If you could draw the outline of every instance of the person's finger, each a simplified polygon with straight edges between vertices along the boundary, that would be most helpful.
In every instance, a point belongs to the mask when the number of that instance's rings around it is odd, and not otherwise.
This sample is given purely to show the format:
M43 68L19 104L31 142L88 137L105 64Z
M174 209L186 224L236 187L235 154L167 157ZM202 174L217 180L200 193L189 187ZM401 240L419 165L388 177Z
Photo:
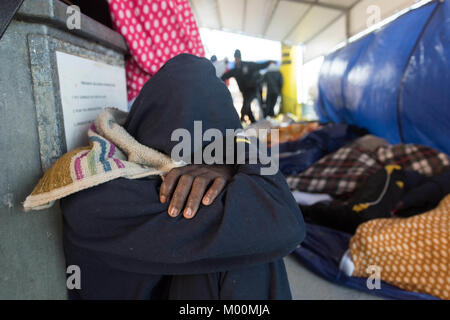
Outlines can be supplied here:
M168 211L170 216L175 217L180 213L183 207L187 197L191 188L194 177L188 173L183 175L179 179L178 183L172 197L169 207Z
M178 180L180 176L189 172L195 169L190 166L186 166L179 168L175 168L169 171L164 178L160 188L160 201L161 203L165 203L170 199L171 195L177 184Z
M202 204L206 205L210 205L220 193L224 188L226 185L226 179L225 179L221 177L217 177L203 198Z
M199 207L202 200L203 195L204 195L207 188L212 179L213 178L206 175L202 175L196 177L193 182L191 191L188 198L184 212L184 217L189 219L194 217Z

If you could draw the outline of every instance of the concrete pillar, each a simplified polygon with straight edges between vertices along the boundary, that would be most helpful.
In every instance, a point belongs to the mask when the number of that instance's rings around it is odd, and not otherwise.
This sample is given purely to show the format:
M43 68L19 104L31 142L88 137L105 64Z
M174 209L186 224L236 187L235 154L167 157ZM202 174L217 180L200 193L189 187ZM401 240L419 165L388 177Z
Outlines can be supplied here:
M301 109L297 101L297 75L296 71L297 57L297 47L284 44L282 44L282 61L281 65L280 70L283 76L282 101L281 113L290 113L297 116L297 117L301 117Z
M22 203L47 168L61 155L66 151L61 104L55 54L56 50L118 66L124 66L124 54L127 50L124 40L119 34L83 15L81 17L81 30L69 30L66 25L67 6L58 0L25 0L14 19L10 24L0 42L0 166L1 170L0 177L0 299L66 299L65 276L65 264L62 251L61 228L61 215L57 204L51 209L33 212L23 212Z

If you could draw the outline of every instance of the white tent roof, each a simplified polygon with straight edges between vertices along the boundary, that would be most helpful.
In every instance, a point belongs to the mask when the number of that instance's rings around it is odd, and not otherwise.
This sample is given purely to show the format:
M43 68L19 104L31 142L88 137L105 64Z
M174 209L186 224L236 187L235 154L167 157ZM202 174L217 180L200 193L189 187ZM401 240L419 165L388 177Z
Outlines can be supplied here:
M189 0L200 27L229 31L284 42L290 44L305 44L305 60L310 60L319 55L323 54L352 36L366 29L374 20L387 18L396 12L414 4L418 0Z

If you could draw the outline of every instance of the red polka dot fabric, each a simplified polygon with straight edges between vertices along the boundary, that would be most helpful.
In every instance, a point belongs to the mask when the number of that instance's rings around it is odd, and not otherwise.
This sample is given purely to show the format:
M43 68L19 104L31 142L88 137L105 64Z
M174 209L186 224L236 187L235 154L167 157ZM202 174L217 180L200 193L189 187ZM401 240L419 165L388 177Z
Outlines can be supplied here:
M122 34L128 45L131 55L126 64L128 100L135 98L146 81L160 69L166 61L181 53L188 53L204 57L204 49L200 37L197 25L189 4L188 0L108 0L112 20L116 30Z

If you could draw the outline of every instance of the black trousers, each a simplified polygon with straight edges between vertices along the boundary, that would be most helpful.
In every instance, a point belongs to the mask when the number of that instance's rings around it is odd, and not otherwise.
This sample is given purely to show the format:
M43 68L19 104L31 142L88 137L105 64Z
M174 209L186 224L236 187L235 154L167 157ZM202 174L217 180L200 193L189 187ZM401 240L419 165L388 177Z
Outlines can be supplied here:
M265 116L271 116L271 117L275 116L274 112L274 108L275 106L279 95L278 94L268 93L267 96L266 101Z
M77 264L81 271L81 289L76 288L69 290L69 299L73 300L88 299L113 299L130 300L134 299L145 300L164 300L168 299L177 300L266 300L272 299L291 300L291 293L283 259L270 263L215 273L187 275L156 275L127 272L113 268L99 259L97 255L77 248L70 248L66 247L66 265Z
M284 263L281 259L276 262L223 272L200 275L189 275L173 276L171 280L169 294L168 292L169 299L183 300L188 299L203 300L207 299L222 300L266 300L270 299L287 300L292 299Z
M251 109L251 103L255 98L259 100L259 94L258 90L256 88L252 89L249 89L242 92L243 98L243 105L241 111L241 121L243 121L245 116L246 115L247 115L252 123L255 122L255 119Z

